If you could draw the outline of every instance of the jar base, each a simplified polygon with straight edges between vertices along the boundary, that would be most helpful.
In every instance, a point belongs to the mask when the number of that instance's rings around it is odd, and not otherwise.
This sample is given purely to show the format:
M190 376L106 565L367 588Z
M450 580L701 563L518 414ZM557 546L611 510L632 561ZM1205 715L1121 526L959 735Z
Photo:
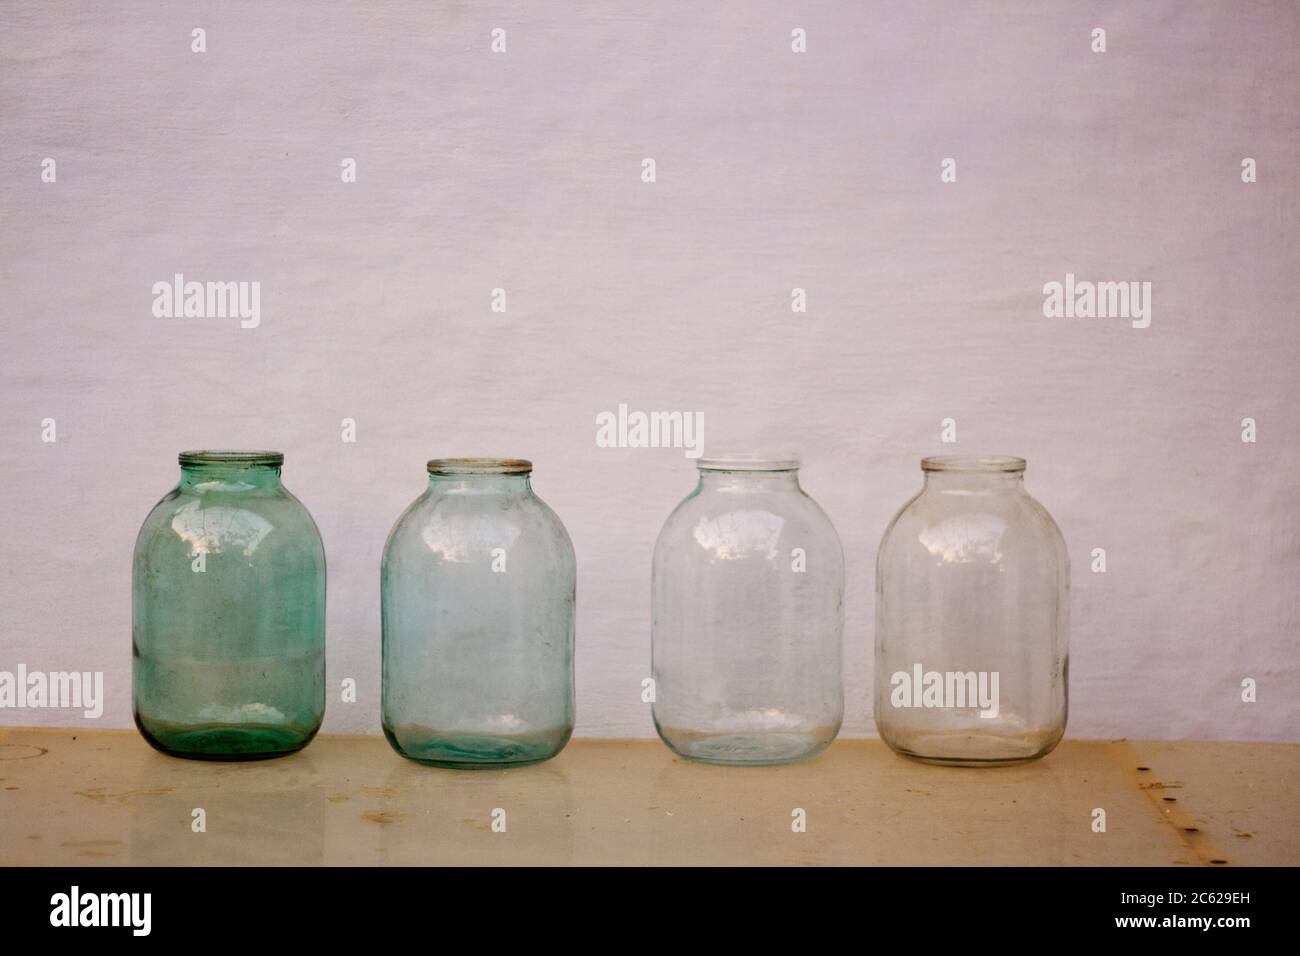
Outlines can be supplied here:
M885 743L898 754L918 762L941 766L966 767L989 767L1012 766L1035 762L1052 751L1061 738L1059 730L1008 737L983 734L915 734L905 742L885 739Z
M1035 762L1045 756L1045 753L1016 758L972 759L949 757L939 757L916 754L896 749L895 752L914 761L935 766L964 767L968 768L979 767L1001 767L1016 766Z
M145 740L157 750L169 756L187 759L222 761L246 761L268 759L289 755L305 747L315 735L317 729L293 725L217 724L185 725L143 720L137 715L136 724Z
M690 760L718 765L747 766L777 765L801 761L812 757L829 745L834 735L787 733L702 733L660 728L661 739L676 754Z
M384 733L393 749L402 756L418 763L450 769L497 769L540 763L557 755L563 748L571 735L571 729L547 731L517 736L462 734L439 734L426 728L405 726L391 730L385 725Z

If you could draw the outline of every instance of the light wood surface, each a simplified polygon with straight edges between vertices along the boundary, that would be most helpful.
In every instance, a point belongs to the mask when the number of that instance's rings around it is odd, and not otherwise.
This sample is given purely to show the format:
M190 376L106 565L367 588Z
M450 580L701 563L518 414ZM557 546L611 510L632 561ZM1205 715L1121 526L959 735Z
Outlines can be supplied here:
M169 758L151 750L133 730L84 731L0 728L0 863L11 865L436 864L879 864L1300 865L1300 744L1066 741L1047 759L1024 767L975 770L924 766L896 756L878 741L840 741L811 762L768 768L725 768L678 759L657 741L575 740L552 762L510 770L450 772L401 760L378 736L321 736L299 755L252 763L207 763ZM204 810L207 832L192 832L195 808ZM1105 832L1093 832L1094 809L1105 810ZM493 830L494 811L504 811L505 832ZM795 832L796 810L805 811L806 832Z

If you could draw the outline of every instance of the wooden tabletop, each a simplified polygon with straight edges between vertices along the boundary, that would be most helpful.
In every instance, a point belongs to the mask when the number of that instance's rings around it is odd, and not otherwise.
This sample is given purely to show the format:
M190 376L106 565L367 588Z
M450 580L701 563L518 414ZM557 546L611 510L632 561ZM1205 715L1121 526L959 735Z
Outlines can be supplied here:
M0 865L225 865L520 864L1203 865L1300 864L1300 744L1068 740L1042 761L1027 766L976 770L925 766L897 757L878 741L840 741L812 761L779 767L729 768L685 762L654 740L575 740L552 762L512 770L452 771L416 765L397 756L380 736L323 735L296 756L251 763L210 763L169 758L151 750L133 730L0 729Z

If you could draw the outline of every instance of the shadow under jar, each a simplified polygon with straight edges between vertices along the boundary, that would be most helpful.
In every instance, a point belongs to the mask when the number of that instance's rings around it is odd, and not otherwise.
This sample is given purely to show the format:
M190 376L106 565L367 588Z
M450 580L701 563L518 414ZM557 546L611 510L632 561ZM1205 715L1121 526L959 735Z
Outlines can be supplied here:
M1024 489L1025 460L1011 457L936 457L923 459L924 487L897 514L883 536L877 559L874 706L876 725L884 741L898 753L926 762L953 765L1005 765L1037 759L1051 751L1063 736L1067 715L1069 599L1069 564L1065 541L1051 516Z
M422 763L453 768L497 767L537 762L559 754L571 736L574 720L574 633L576 564L572 544L560 519L530 488L531 463L521 459L467 458L429 461L427 490L402 514L387 540L382 563L382 722L385 735L398 754Z
M146 740L158 750L180 757L222 760L258 759L283 755L304 747L319 729L325 709L325 557L319 533L307 509L281 484L282 453L247 451L199 451L180 454L181 482L153 508L139 532L133 560L133 690L135 723Z
M799 486L797 459L700 458L698 488L672 512L660 533L654 553L652 593L653 632L654 720L661 739L682 757L719 764L777 764L808 758L829 745L839 730L843 712L841 649L844 566L840 541L827 515Z

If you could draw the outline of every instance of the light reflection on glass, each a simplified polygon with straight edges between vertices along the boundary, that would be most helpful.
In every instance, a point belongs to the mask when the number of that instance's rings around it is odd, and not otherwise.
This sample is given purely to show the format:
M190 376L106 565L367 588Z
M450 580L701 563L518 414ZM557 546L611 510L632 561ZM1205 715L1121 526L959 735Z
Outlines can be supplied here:
M696 542L717 560L732 560L760 556L770 561L777 557L777 547L785 522L784 518L768 511L750 510L738 510L725 513L715 518L701 518L692 531Z
M206 554L220 554L229 549L240 549L245 557L251 557L261 542L273 529L272 524L261 516L245 509L221 506L204 507L196 500L182 506L173 517L170 528L190 546L191 551Z
M1005 519L995 515L978 513L951 517L925 527L918 539L931 555L938 557L941 563L963 563L980 562L997 564L1003 560L1001 545L1007 526Z
M492 517L472 516L450 517L426 525L421 531L421 538L429 549L446 562L465 563L482 559L483 555L501 547L508 552L520 536L519 528Z

